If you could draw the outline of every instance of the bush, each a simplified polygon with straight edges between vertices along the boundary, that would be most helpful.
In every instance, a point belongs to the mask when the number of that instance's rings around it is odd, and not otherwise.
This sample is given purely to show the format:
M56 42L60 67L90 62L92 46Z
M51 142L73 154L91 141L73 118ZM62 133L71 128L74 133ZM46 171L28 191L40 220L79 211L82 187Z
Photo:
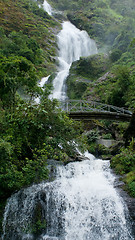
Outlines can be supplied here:
M110 55L110 58L112 62L116 62L121 56L122 55L122 51L118 49L114 50L113 50Z
M88 150L91 154L96 155L97 155L97 143L93 143L95 142L89 144L91 145L88 146Z
M132 140L128 148L123 148L120 154L119 154L112 158L111 165L111 167L115 169L116 173L123 175L123 179L125 183L126 183L125 188L129 193L131 196L135 197L135 154L134 145L134 141Z
M130 183L129 182L127 189L133 198L134 196L135 198L135 181L134 181ZM135 173L134 172L134 174L135 174Z
M91 143L96 141L98 137L99 133L97 129L92 129L94 130L89 131L87 135L87 140L88 144L92 144Z
M120 174L124 174L129 172L132 171L132 170L135 165L135 152L130 151L127 147L126 149L123 149L121 153L113 157L111 163L111 167L113 167L119 175Z

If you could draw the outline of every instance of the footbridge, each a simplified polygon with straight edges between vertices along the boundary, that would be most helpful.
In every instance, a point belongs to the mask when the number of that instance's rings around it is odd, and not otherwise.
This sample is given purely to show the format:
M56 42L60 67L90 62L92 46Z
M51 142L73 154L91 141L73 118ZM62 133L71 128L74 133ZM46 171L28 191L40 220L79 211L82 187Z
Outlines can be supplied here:
M68 113L69 117L70 117L76 120L82 120L87 121L97 119L101 120L105 119L119 121L130 121L130 120L132 116L132 112L127 109L118 107L111 105L109 105L94 101L76 100L66 100L60 102L60 108Z

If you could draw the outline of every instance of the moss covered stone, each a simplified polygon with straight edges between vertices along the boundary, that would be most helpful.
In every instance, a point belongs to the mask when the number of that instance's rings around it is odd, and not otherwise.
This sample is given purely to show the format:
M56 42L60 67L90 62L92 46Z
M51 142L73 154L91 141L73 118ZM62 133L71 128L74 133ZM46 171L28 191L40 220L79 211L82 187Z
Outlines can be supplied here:
M98 55L94 55L87 57L83 57L79 60L73 63L71 67L69 75L67 79L67 91L68 97L72 99L77 98L81 98L86 90L90 82L92 82L97 79L104 73L107 71L110 66L108 55L104 54L96 54Z

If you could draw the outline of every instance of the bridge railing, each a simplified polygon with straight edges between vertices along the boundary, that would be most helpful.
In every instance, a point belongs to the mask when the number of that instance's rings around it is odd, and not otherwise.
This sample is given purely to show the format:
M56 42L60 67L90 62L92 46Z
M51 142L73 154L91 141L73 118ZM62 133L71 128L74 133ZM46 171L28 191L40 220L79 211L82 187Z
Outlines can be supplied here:
M94 101L76 100L65 100L60 102L60 108L65 111L69 113L72 112L90 112L88 111L95 112L111 112L119 114L125 114L132 115L132 111L131 113L129 110L122 108L111 105L109 105L102 103Z

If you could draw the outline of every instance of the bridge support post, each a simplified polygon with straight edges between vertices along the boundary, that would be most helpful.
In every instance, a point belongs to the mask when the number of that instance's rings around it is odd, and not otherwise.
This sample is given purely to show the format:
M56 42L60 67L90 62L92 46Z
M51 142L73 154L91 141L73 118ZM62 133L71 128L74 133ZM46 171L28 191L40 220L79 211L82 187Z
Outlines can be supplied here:
M67 100L66 112L67 111L68 113L68 104L69 104Z

